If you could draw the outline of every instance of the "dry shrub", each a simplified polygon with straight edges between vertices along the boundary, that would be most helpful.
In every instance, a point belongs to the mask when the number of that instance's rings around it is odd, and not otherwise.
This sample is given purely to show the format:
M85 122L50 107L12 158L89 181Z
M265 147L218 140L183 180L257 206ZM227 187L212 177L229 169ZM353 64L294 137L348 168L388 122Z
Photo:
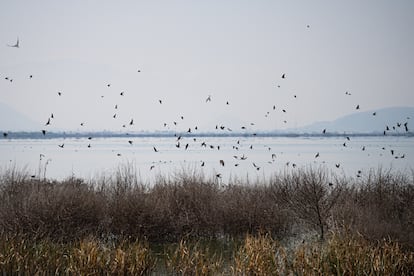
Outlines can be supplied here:
M329 225L328 223L332 216L331 211L339 199L344 188L340 179L331 180L326 170L322 168L307 168L309 169L293 171L289 174L285 174L281 179L276 177L273 181L273 193L278 200L282 202L293 216L297 219L296 223L301 221L304 222L319 232L320 238L322 241Z
M113 176L88 182L74 178L58 181L32 179L23 171L19 173L14 168L0 174L0 233L20 233L34 237L63 241L78 240L90 235L115 239L143 239L153 242L176 242L183 238L243 238L247 233L254 234L265 232L280 240L291 238L300 227L303 233L317 230L322 238L332 226L346 226L354 232L361 232L367 239L376 240L390 238L399 242L407 249L414 249L414 180L406 174L385 171L372 172L365 178L347 179L328 174L323 168L298 169L289 173L277 175L268 182L253 183L237 181L223 185L214 179L208 179L195 170L179 172L169 178L159 176L154 184L142 183L133 168L126 166L120 168Z
M80 179L71 178L61 182L27 179L18 183L7 180L1 183L0 224L2 230L13 233L18 232L35 236L40 238L45 237L56 239L72 239L96 233L104 215L104 201L99 194L92 190L90 186Z
M349 186L340 201L334 213L335 220L339 225L343 225L351 229L355 232L361 233L367 238L373 240L379 240L389 238L399 242L408 249L414 250L414 176L410 177L406 174L379 169L376 171L370 171L366 178L354 183L349 179Z
M289 215L286 209L280 204L281 200L273 196L270 185L258 184L244 185L240 184L227 186L220 195L220 205L219 214L221 214L221 221L224 233L231 236L238 237L242 237L247 233L256 234L262 231L272 233L273 236L281 237L285 235L290 221Z

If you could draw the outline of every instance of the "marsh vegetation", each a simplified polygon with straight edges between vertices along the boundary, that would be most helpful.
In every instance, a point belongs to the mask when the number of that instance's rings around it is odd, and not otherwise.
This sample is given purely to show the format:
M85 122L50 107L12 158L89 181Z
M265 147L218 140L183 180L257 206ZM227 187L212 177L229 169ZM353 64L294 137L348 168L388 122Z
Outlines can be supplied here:
M265 181L234 180L225 184L217 178L209 178L196 171L181 171L170 177L159 176L154 183L143 183L133 167L127 165L119 168L115 175L86 180L72 177L65 180L32 179L25 171L12 168L2 170L0 178L0 270L4 273L24 271L30 274L41 273L108 274L143 274L160 273L189 275L220 274L248 274L275 275L296 273L349 274L367 273L369 274L414 274L414 174L382 169L372 171L362 178L350 178L333 174L322 168L309 168L277 174Z

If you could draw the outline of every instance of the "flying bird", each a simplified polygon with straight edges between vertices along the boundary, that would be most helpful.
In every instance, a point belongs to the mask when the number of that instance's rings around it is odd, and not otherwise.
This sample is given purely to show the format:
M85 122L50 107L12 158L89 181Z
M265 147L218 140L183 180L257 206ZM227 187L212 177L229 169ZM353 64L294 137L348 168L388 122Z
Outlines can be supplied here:
M356 110L359 110L360 108L360 106L358 104L356 107Z
M17 40L15 44L13 45L9 45L9 44L6 46L12 47L19 48L19 39L17 36Z
M157 148L154 146L153 149L155 152L158 152Z
M281 77L283 79L287 78L286 77L285 73L283 73Z
M220 165L224 167L224 161L222 160L218 161L220 162Z
M315 156L315 158L318 158L320 156L319 153L319 151Z
M206 100L206 102L212 101L211 100L211 95L209 95Z

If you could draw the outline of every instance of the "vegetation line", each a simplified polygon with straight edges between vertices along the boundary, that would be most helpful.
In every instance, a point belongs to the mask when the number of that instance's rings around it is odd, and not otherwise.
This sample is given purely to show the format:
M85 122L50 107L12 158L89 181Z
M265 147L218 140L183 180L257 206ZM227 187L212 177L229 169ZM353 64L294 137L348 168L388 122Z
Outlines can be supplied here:
M210 179L195 171L181 171L170 177L159 176L154 183L143 183L132 166L121 166L114 175L90 180L71 178L61 181L32 179L26 172L10 168L0 172L0 271L7 274L11 271L46 272L55 271L76 273L126 273L143 274L163 270L186 275L215 273L268 275L267 271L279 271L275 274L287 274L314 269L329 274L339 274L362 271L377 273L408 275L413 273L414 225L412 221L414 214L414 175L381 169L360 178L348 178L330 173L322 168L311 168L277 174L268 180L250 183L234 180L225 186L215 178Z

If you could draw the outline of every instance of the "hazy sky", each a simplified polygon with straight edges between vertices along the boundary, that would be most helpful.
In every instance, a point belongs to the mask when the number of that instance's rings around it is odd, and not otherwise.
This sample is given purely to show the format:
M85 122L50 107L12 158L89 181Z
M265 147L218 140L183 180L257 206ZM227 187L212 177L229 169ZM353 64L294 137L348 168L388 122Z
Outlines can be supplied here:
M321 120L330 120L354 112L358 103L363 111L391 106L414 106L414 1L359 1L241 1L17 1L0 1L0 101L23 113L43 125L53 112L52 126L62 129L81 130L121 130L124 123L128 131L164 129L163 123L172 129L182 130L198 126L200 130L212 130L217 123L236 129L254 122L257 129L269 129L295 127ZM16 42L18 36L20 40L20 48L6 47ZM13 78L13 82L6 81L5 77ZM128 126L132 117L135 125ZM209 94L212 100L206 103ZM344 95L347 90L352 96Z

